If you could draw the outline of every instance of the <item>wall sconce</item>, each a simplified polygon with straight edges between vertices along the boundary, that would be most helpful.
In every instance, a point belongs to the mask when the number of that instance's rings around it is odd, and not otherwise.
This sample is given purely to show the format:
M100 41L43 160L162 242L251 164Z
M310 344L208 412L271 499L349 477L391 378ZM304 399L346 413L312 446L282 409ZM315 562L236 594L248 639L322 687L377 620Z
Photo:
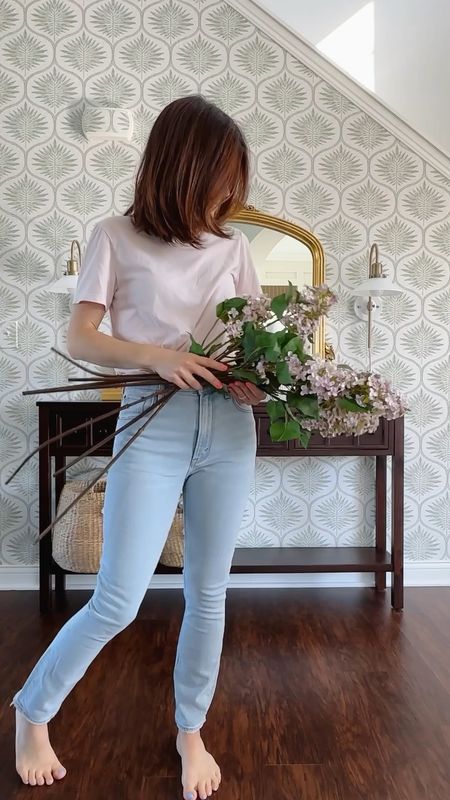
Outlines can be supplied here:
M60 293L64 294L68 293L72 296L74 294L81 265L81 249L78 240L73 240L71 244L71 250L70 257L67 261L65 270L63 276L50 285L49 290L56 293ZM74 256L74 247L78 248L78 261Z
M391 296L400 294L402 290L393 280L387 277L383 271L383 266L379 261L378 250L378 246L375 242L371 247L369 257L369 277L354 289L351 293L355 297L354 308L356 314L360 319L367 320L368 326L367 340L368 356L368 366L370 371L372 368L372 357L371 353L372 341L372 321L374 316L378 315L380 308L380 302L374 302L372 298L381 298L384 296Z

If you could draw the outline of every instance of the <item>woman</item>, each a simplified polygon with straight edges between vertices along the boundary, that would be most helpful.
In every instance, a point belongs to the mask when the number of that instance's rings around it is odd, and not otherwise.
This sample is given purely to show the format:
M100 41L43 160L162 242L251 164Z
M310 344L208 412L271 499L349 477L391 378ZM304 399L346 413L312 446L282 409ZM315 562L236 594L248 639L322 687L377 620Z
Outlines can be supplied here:
M124 371L154 371L180 388L108 472L103 514L104 542L96 587L90 600L60 630L12 701L16 709L16 768L24 783L39 785L63 778L66 772L49 743L47 724L100 650L135 618L163 548L181 492L184 500L185 548L184 579L185 608L174 668L176 743L182 762L183 797L187 800L209 797L220 785L220 770L212 755L206 751L200 733L216 687L223 639L226 589L236 540L254 472L256 437L252 407L266 396L254 385L237 381L224 393L219 375L227 366L219 361L189 353L190 333L199 342L212 330L217 303L229 297L262 292L245 237L224 224L246 200L249 180L248 150L240 129L231 118L199 95L176 100L163 110L152 128L137 175L133 203L124 216L111 217L96 225L90 237L77 287L68 333L68 349L74 358ZM117 428L151 403L160 386L126 386L122 404L141 399L132 409L120 409ZM114 454L143 422L139 421L115 437ZM97 331L107 309L111 315L112 337Z

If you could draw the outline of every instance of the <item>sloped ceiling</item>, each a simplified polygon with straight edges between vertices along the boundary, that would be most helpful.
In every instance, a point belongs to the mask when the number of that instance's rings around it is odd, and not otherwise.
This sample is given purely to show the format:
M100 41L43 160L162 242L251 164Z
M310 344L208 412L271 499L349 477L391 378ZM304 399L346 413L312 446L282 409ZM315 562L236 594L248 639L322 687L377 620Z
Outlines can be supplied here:
M351 77L376 95L383 103L444 153L450 157L450 104L448 100L448 89L450 85L450 60L448 56L448 43L450 39L450 3L445 0L337 0L267 0L258 0L258 5L272 14L306 40Z

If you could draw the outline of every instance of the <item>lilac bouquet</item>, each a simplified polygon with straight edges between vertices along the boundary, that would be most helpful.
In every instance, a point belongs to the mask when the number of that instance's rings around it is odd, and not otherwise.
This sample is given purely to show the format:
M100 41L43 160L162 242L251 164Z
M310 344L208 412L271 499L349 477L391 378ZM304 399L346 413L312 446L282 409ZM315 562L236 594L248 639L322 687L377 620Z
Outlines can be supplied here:
M359 372L346 365L341 365L311 356L308 349L321 316L326 314L337 298L326 285L296 289L290 282L287 291L271 299L264 295L253 297L247 295L226 300L217 306L217 322L222 321L222 332L207 345L192 340L191 352L213 357L228 364L230 379L251 381L266 391L270 398L266 406L271 421L269 431L272 441L299 439L306 448L313 430L325 437L375 432L381 417L392 419L403 415L406 410L405 400L379 375L368 372ZM278 329L273 331L274 321Z

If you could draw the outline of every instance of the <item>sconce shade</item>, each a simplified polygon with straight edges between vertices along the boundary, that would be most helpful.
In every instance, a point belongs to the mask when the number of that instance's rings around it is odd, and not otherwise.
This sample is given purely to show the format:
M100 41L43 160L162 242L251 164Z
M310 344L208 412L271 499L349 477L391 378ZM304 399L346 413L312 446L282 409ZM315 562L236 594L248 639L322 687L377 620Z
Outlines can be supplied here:
M402 290L400 286L399 286L387 277L372 277L365 280L351 291L352 296L368 297L396 295L400 294Z

